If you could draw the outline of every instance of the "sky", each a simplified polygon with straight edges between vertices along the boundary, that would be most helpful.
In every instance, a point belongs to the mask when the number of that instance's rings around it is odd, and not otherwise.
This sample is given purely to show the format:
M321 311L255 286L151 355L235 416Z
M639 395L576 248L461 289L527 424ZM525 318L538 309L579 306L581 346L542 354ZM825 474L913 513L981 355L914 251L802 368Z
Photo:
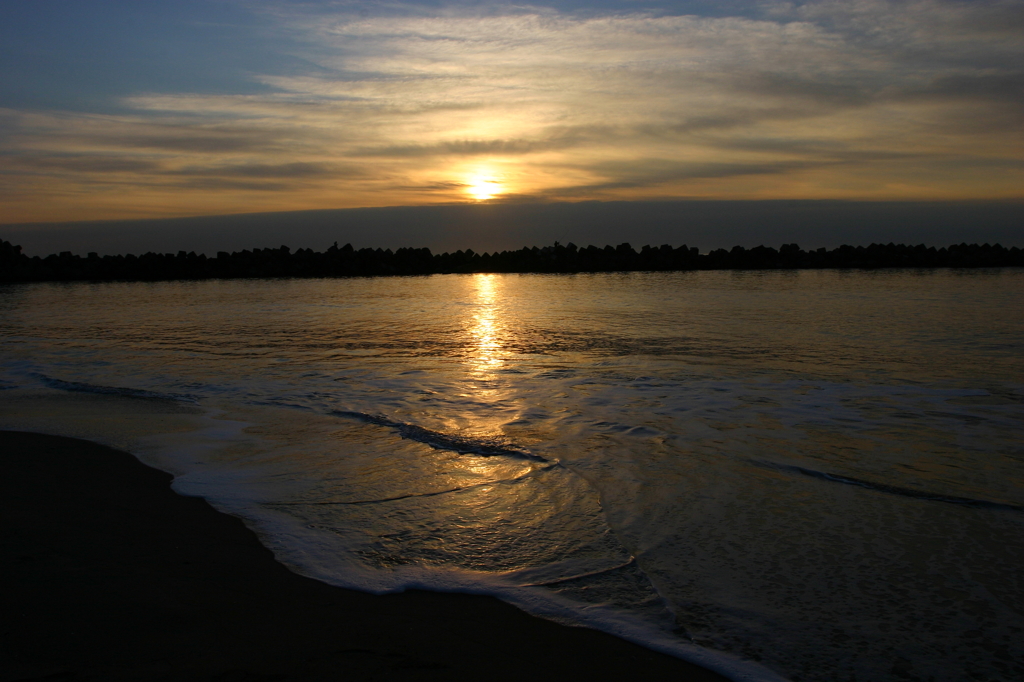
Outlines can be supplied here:
M788 2L598 0L516 4L495 2L315 2L244 0L0 0L0 225L177 217L373 207L591 202L820 200L866 202L1024 202L1024 0L860 0Z

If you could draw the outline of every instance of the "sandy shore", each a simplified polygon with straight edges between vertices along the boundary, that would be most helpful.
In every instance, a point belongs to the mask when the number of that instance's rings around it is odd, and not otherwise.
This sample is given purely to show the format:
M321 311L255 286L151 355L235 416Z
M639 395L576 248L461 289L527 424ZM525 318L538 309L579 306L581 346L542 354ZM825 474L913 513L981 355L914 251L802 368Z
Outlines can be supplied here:
M0 598L0 680L215 680L221 682L250 682L278 680L725 680L712 672L592 630L567 627L532 617L490 597L412 591L398 595L376 596L335 588L294 574L278 563L239 520L216 512L205 501L178 496L169 489L171 476L143 465L128 454L82 440L0 430L0 512L3 530L0 557L3 585Z

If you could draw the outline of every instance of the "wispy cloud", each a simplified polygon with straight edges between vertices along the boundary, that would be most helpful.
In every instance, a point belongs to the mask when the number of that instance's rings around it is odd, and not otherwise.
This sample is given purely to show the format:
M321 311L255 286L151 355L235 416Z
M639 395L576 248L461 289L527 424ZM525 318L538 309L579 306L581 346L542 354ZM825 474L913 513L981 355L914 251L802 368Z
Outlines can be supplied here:
M10 220L133 215L144 212L192 213L470 201L469 189L482 178L502 190L493 200L662 197L925 198L1021 197L1024 150L1024 71L1019 66L1024 40L1024 1L990 2L847 0L752 5L745 16L709 17L624 12L580 15L520 7L434 11L398 4L360 14L373 6L258 4L290 38L289 69L249 75L256 86L243 93L139 92L121 101L126 113L97 114L9 109L0 148L5 177L0 189Z
M200 177L270 178L277 179L290 179L336 177L343 177L353 174L352 171L321 163L294 162L290 163L269 164L253 163L212 166L188 166L169 171L169 175Z

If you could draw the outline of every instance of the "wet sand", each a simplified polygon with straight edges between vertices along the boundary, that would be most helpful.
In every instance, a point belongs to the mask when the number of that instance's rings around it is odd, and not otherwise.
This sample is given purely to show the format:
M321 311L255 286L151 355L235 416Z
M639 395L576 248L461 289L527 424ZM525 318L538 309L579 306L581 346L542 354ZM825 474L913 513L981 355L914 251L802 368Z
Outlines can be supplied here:
M640 680L721 681L726 679L693 665L590 629L567 627L533 617L490 597L413 591L379 597L337 588L294 574L276 561L239 519L219 513L201 499L181 497L170 490L171 476L141 464L131 455L87 441L0 430L0 517L4 534L0 546L0 614L0 680L208 680L222 682L269 682L273 680Z

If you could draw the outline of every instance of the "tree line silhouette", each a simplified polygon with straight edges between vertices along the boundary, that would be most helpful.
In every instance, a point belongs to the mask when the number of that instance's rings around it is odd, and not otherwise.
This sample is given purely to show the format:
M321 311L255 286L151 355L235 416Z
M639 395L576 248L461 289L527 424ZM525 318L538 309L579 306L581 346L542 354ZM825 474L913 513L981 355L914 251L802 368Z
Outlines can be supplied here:
M701 254L697 247L644 246L638 252L627 243L614 246L580 248L572 243L480 254L469 249L435 254L426 248L375 249L333 245L322 253L303 248L293 252L287 246L217 253L215 257L189 252L99 256L95 251L84 257L66 251L43 258L25 256L21 247L0 239L0 282L51 281L142 281L225 278L385 276L454 273L550 273L754 269L888 268L962 268L1024 266L1024 252L1020 248L962 243L941 248L918 245L876 244L804 251L796 244L783 244L779 249L763 246L748 249L741 246Z

